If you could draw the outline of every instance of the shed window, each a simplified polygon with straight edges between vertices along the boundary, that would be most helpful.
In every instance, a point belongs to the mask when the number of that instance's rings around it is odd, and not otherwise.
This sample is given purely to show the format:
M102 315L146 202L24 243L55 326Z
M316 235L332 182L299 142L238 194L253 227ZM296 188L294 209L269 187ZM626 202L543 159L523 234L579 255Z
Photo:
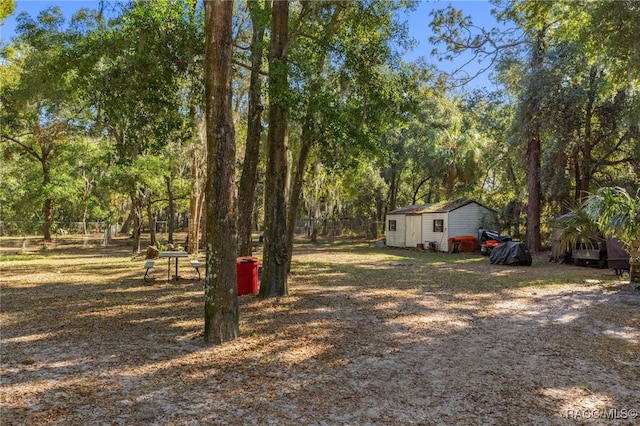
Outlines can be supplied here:
M440 233L444 231L444 220L442 219L434 219L433 222L433 232L438 232Z
M388 230L391 231L396 231L396 220L389 220Z

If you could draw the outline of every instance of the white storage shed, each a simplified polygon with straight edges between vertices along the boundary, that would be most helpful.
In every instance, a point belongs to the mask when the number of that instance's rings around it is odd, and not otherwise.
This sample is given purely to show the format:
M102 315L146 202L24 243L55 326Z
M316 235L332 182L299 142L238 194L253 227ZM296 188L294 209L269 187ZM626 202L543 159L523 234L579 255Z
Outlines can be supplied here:
M389 212L386 217L386 230L385 234L386 238L386 245L394 247L411 247L415 248L419 244L423 244L422 233L422 213L426 211L432 204L416 205L403 207Z
M407 206L388 213L386 219L386 246L415 248L418 244L422 244L426 248L433 244L440 251L449 251L449 238L460 236L477 236L479 228L494 229L498 228L498 212L476 201L466 198L453 201L426 205Z

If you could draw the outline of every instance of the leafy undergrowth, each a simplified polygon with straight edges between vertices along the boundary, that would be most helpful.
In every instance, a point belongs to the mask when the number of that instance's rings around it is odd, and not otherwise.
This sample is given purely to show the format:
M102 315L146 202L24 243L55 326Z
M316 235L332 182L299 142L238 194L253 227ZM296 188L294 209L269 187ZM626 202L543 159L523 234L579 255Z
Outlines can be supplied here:
M159 260L149 283L142 282L144 259L131 256L125 246L75 247L3 258L0 263L2 284L2 424L481 424L572 424L616 408L618 417L613 423L633 423L629 414L640 408L640 292L609 271L548 263L543 255L536 258L532 267L498 267L477 254L450 254L373 248L371 243L340 241L321 244L298 243L289 280L290 296L266 301L248 295L240 298L242 337L219 347L203 344L203 286L187 263L180 268L180 281L167 281L165 265Z

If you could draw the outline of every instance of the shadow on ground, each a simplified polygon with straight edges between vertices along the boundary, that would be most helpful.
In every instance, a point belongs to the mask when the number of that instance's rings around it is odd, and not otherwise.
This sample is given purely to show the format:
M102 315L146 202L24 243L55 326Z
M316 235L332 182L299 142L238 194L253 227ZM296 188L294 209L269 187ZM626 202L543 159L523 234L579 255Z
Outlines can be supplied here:
M160 273L152 283L143 283L142 261L119 249L71 252L3 262L2 334L3 424L82 424L101 423L126 424L454 424L458 423L527 424L573 424L574 413L607 409L639 409L640 292L605 271L545 263L540 257L531 268L497 267L478 255L456 255L373 248L368 243L341 243L297 246L290 281L290 297L264 300L249 296L240 297L242 338L214 348L202 343L203 301L202 280L166 281Z

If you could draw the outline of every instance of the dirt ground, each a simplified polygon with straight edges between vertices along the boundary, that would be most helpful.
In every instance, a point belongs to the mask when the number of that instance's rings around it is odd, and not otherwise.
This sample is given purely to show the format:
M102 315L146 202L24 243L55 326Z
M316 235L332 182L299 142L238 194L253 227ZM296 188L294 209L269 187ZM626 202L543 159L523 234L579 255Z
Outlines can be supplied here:
M144 259L132 257L126 247L72 247L1 259L1 425L133 425L396 425L511 424L515 425L578 424L637 424L640 407L640 290L616 278L611 271L547 263L541 255L530 268L495 266L479 255L421 253L407 250L375 249L368 243L336 243L298 246L294 259L289 297L263 301L251 296L240 297L242 337L219 347L203 344L203 289L193 270L182 264L180 281L167 281L164 267L154 268L150 284L142 281Z

